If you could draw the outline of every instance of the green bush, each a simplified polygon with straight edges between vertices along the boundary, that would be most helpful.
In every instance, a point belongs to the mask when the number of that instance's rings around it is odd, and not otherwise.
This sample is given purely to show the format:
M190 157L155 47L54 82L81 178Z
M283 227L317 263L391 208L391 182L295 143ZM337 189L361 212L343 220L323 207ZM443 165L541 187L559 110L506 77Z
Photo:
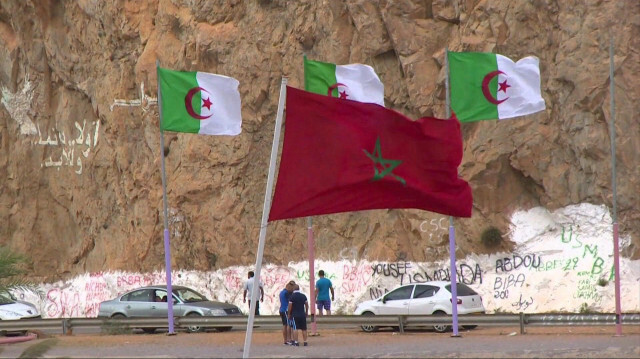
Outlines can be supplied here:
M589 306L587 303L582 303L579 309L579 313L584 314L591 314L595 312L589 307Z
M499 229L493 226L491 226L483 231L481 238L482 243L487 247L491 248L496 246L500 244L503 240L502 235Z

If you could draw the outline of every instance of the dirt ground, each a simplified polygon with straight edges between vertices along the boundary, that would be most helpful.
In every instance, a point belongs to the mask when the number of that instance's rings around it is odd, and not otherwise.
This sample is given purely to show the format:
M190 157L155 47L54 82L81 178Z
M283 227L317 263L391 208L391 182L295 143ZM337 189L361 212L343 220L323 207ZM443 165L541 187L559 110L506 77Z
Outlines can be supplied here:
M451 333L439 334L430 330L416 329L400 333L385 329L375 333L365 333L355 329L343 329L319 330L320 336L308 337L309 347L289 347L283 345L280 331L255 328L250 349L250 357L321 357L344 358L373 357L481 357L485 358L502 357L539 357L640 358L640 326L624 326L622 336L618 337L614 326L601 327L583 326L579 327L530 327L523 336L519 327L482 327L469 331L461 329L459 337L452 337ZM240 329L221 333L213 332L192 334L182 333L172 336L165 333L147 334L140 333L121 335L85 335L57 336L3 346L0 358L15 358L31 347L48 341L49 345L42 357L92 358L130 357L161 358L183 357L196 358L242 358L246 331Z

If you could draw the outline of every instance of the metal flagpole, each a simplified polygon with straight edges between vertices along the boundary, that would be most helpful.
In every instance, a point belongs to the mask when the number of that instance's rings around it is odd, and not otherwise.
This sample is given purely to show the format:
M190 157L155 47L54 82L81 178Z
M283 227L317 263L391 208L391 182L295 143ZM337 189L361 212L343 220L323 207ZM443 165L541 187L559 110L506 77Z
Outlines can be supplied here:
M316 304L315 281L315 270L314 266L315 262L315 247L312 224L313 224L311 216L307 218L308 248L309 256L309 274L310 292L311 318L311 336L315 336L319 334L317 332L316 313Z
M168 224L167 205L166 177L165 166L164 139L162 124L162 102L160 86L160 75L158 70L159 66L159 60L156 60L158 93L158 105L160 129L160 143L161 165L162 178L163 198L164 230L165 269L166 273L167 293L168 315L168 335L175 335L174 328L173 305L171 274L171 262L170 245Z
M315 244L312 225L313 225L312 217L310 215L307 219L307 224L309 263L309 281L310 283L309 288L311 311L311 331L310 335L314 336L318 335L317 331L316 314L316 304L315 281ZM304 77L305 90L308 90L307 77ZM306 59L306 53L303 53L303 69L304 67L304 59Z
M452 325L453 329L452 337L459 337L458 328L457 291L456 259L455 248L455 230L453 216L449 216L449 239L450 261L451 292L452 296L451 302L452 304L452 313L453 321ZM450 108L449 72L448 55L448 46L445 49L445 71L446 75L445 80L446 102L446 117L448 120L451 115Z
M274 179L275 167L277 158L283 113L286 93L287 78L283 77L281 83L280 95L270 159L266 189L259 238L259 243L255 270L254 283L251 293L249 316L243 351L243 358L248 358L250 355L250 349L252 337L254 320L255 320L255 307L258 296L258 291L260 280L261 270L269 215L271 203L271 198Z
M617 219L617 198L616 175L616 166L615 125L614 77L614 57L613 38L611 35L610 40L610 90L611 116L610 127L611 145L612 167L612 180L613 202L613 211L612 215L613 229L614 251L615 291L616 323L616 335L622 335L622 322L621 309L620 286L619 253L619 229Z

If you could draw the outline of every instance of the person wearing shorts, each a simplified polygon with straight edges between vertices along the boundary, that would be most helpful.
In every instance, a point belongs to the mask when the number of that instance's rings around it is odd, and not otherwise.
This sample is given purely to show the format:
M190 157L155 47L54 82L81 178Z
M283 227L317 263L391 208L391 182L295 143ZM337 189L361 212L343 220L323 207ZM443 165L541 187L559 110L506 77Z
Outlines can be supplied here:
M298 331L301 331L304 343L304 347L308 345L307 340L307 332L306 317L308 314L309 305L308 304L307 298L304 294L300 292L299 285L295 284L294 290L289 299L288 309L287 313L292 327L293 346L299 346L298 337Z
M331 315L331 303L334 299L334 289L331 281L327 278L325 278L325 273L322 269L318 272L319 278L316 282L316 304L319 311L319 316L323 316L323 309L326 311L327 315ZM330 292L331 296L328 296Z
M279 293L280 306L279 311L283 326L283 333L284 345L292 345L293 341L291 333L291 327L288 320L287 315L289 300L290 297L293 292L293 289L296 283L292 280L286 284L285 288Z

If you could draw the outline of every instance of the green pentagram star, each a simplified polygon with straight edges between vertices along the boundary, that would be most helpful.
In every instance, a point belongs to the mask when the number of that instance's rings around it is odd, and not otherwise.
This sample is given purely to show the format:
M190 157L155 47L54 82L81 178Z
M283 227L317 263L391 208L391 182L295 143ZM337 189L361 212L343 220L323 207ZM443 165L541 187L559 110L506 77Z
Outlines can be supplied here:
M374 167L374 174L373 181L377 181L383 179L387 175L391 176L406 186L406 181L402 178L392 173L395 168L403 162L401 160L397 160L387 159L383 158L381 152L380 139L378 136L373 153L374 154L369 153L368 151L363 149L367 157L373 161Z

